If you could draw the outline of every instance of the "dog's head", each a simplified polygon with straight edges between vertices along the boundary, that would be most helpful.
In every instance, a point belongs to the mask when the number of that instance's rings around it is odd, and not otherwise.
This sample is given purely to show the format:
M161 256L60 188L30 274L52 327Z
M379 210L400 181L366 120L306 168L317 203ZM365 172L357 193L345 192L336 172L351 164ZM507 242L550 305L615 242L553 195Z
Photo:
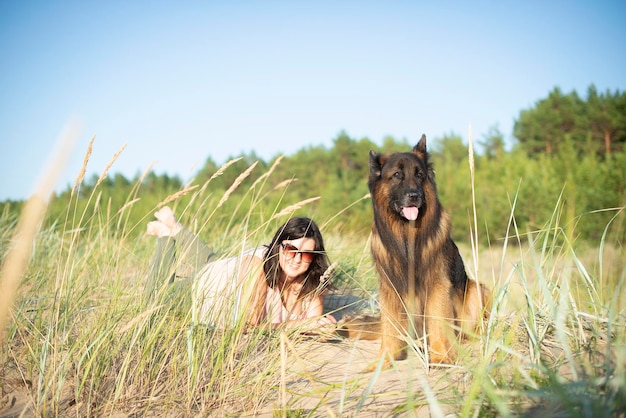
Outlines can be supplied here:
M423 134L421 139L411 152L401 152L384 155L370 150L370 174L368 183L374 205L389 204L388 209L409 221L417 219L423 211L426 202L425 193L425 184L434 185L434 172L432 166L429 162L429 157L426 147L426 138Z

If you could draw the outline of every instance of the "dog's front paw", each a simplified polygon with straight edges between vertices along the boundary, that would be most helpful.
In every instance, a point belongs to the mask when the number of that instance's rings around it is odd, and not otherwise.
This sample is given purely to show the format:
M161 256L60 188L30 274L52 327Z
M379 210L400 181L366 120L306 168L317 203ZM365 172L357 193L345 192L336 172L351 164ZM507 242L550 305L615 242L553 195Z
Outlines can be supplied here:
M448 350L448 351L444 353L435 351L429 351L429 362L431 366L450 364L454 363L455 356L452 350Z
M376 361L370 364L360 372L364 374L373 372L379 369L382 371L382 370L386 370L392 368L392 364L391 360L387 357L383 358L385 359L380 359L380 358Z

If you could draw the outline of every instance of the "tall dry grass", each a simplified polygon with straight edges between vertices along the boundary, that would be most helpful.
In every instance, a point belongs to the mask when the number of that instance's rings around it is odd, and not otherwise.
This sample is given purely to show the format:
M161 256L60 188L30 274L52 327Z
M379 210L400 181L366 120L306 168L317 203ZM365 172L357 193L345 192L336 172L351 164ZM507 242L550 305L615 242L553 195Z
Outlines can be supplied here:
M128 224L128 212L133 210L141 187L139 183L123 208L114 213L99 204L93 212L68 216L55 228L34 231L33 255L19 277L15 292L4 295L10 315L3 329L6 343L2 345L0 377L2 386L0 413L51 416L148 416L153 415L186 416L265 414L280 416L375 416L369 401L388 396L390 413L411 416L426 408L431 416L620 416L626 407L626 379L625 252L620 243L603 241L590 245L568 241L560 204L539 231L518 231L515 220L516 196L512 197L508 229L499 243L481 243L478 224L472 223L472 247L462 249L469 274L492 287L494 294L491 319L473 343L459 346L459 360L451 368L430 368L419 340L408 341L412 351L408 376L418 379L411 389L390 388L388 393L376 393L375 385L387 372L379 370L366 377L356 374L339 374L336 382L320 378L313 372L294 372L291 366L305 364L317 342L295 333L276 333L259 329L245 332L242 325L222 331L194 322L193 307L164 286L160 296L145 303L142 297L154 239L147 237L132 239L126 231L146 226ZM285 189L268 189L262 177L249 192L257 203L273 193L280 193L280 205L259 226L248 215L240 225L224 225L212 221L241 179L252 172L253 166L240 175L227 194L211 200L207 196L211 179L200 188L190 185L159 203L174 205L184 221L201 233L205 227L224 228L223 241L212 243L233 255L241 251L241 243L266 243L276 224L318 197L292 203ZM376 300L377 280L370 261L368 238L334 233L341 217L320 220L330 257L336 262L334 280L340 291L352 292L368 300ZM12 247L18 226L7 213L0 218L0 245L4 250ZM4 272L16 261L7 255L3 261L3 286L11 280ZM359 350L358 342L342 341L352 353ZM396 373L408 373L401 363L393 366ZM99 200L97 187L85 199ZM178 203L182 195L191 196L186 205ZM77 192L67 206L76 207ZM117 157L102 171L104 177ZM623 209L614 211L616 217L624 216ZM254 202L246 211L250 214L255 210ZM303 406L304 397L315 400ZM344 362L355 361L351 353Z

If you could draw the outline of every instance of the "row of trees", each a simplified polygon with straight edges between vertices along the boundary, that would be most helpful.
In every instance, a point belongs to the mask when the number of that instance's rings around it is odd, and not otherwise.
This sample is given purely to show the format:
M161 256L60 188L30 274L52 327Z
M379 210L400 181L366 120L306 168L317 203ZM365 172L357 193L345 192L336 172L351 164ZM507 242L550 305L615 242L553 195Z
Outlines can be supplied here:
M571 239L578 238L599 242L607 225L611 224L610 233L620 240L626 237L626 215L611 219L626 206L626 161L624 119L626 115L623 93L596 95L592 86L586 102L578 100L575 92L563 96L557 88L545 99L539 101L534 108L522 111L514 127L519 142L508 151L505 146L504 135L494 127L481 139L481 153L475 156L475 203L482 237L495 241L504 238L512 212L520 233L542 229L550 219L558 218ZM179 177L151 172L143 178L138 175L131 181L118 173L101 181L95 176L84 182L73 198L70 189L53 199L48 218L48 225L54 225L68 216L68 204L72 217L83 213L105 221L122 208L129 208L119 229L131 234L142 232L155 207L166 198L186 188L197 187L170 203L186 210L187 221L202 222L201 217L210 215L211 221L225 227L234 227L245 218L254 224L261 224L284 207L318 196L322 198L298 210L343 233L367 236L371 222L371 201L366 197L370 149L382 152L408 151L415 144L388 136L378 145L368 138L353 138L342 131L334 140L332 147L308 146L290 156L264 161L253 153L243 155L224 170L209 157L190 185L184 184ZM451 134L441 138L429 139L428 145L435 167L441 201L451 215L455 240L468 240L473 208L467 142L459 135ZM591 110L600 95L605 104L611 102L611 116L603 126L591 120L599 120ZM597 147L594 141L601 139L604 145L608 131L610 147ZM4 203L5 209L15 211L20 205ZM253 169L244 180L239 177L253 165ZM229 190L235 182L241 182L235 190ZM227 190L230 198L223 201ZM137 228L120 228L129 225Z
M559 151L568 139L579 152L592 152L607 156L614 152L622 150L626 141L626 93L617 91L613 92L609 91L600 94L593 85L588 88L586 100L582 98L574 91L564 95L559 88L554 88L545 99L538 101L533 108L522 110L514 126L514 135L525 150L532 155L544 153L550 155Z

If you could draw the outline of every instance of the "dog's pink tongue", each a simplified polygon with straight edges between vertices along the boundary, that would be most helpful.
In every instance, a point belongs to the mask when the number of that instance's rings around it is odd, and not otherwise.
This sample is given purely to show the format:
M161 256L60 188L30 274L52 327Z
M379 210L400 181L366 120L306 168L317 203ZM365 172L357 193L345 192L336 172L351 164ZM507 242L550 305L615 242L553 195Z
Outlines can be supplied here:
M416 220L418 216L419 211L417 207L411 206L409 207L404 207L402 210L402 214L406 219L411 220Z

